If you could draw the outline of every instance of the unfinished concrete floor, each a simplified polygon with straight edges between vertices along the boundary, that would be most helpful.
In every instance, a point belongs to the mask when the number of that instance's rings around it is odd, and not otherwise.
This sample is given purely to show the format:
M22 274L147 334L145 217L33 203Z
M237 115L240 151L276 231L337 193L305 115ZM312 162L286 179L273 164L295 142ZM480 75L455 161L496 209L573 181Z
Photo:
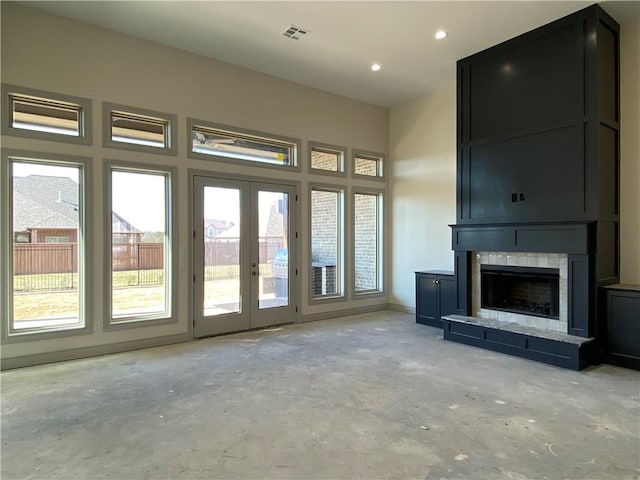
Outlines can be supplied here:
M25 478L103 479L280 478L565 479L624 479L640 477L639 408L640 372L606 365L575 372L444 341L440 330L415 324L413 316L394 312L381 312L271 330L243 333L166 347L9 371L2 373L2 479Z

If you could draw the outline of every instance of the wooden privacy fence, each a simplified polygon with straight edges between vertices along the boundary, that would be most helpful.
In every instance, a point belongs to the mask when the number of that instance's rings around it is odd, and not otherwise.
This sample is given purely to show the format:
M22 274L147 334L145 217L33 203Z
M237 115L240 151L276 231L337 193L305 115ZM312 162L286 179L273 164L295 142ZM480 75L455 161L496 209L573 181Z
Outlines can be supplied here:
M14 291L56 290L76 288L78 267L78 243L14 243L13 248ZM164 243L113 243L112 266L114 272L138 271L138 275L132 280L127 280L128 286L162 284L164 264ZM218 278L222 276L216 267L237 266L241 255L239 238L228 238L223 241L206 242L204 252L205 270L208 278ZM259 242L260 263L270 263L284 244L281 237L260 237ZM229 270L228 276L233 277L238 276L237 267Z
M249 254L240 251L240 240L236 237L225 237L227 238L204 242L204 275L205 281L233 278L239 278L240 272L239 270L240 256ZM259 260L261 264L272 262L278 251L283 247L284 243L282 237L278 236L274 237L265 237L259 237L258 247L259 249Z
M13 259L14 291L26 292L76 289L78 285L78 243L31 243L19 244L14 244ZM164 243L140 243L134 244L126 243L120 244L113 244L113 271L120 272L134 272L134 275L128 275L119 280L123 286L154 285L161 284L163 280L164 252Z
M14 275L25 275L59 273L78 273L78 244L72 243L28 243L22 244L16 243L14 247L14 256L13 271ZM113 244L113 271L162 269L164 264L164 245L160 243L124 243L120 244Z
M112 259L113 271L145 270L160 269L164 267L164 243L113 243L113 254Z
M75 273L78 269L78 244L72 243L24 243L26 244L14 243L13 260L13 275L20 275L62 273Z

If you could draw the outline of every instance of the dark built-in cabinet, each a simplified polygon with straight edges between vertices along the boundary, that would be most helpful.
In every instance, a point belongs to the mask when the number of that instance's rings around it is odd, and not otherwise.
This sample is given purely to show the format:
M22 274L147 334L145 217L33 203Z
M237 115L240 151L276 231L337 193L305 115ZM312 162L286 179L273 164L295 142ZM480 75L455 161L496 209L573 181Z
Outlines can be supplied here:
M605 287L606 301L606 324L605 361L622 366L640 370L640 285L623 285L618 284Z
M619 116L618 63L618 25L600 6L595 5L462 60L458 61L458 201L457 224L494 224L530 222L605 221L618 225Z
M457 66L457 147L456 224L452 226L452 247L455 252L457 315L471 316L470 292L471 288L470 265L472 252L489 251L563 253L568 255L568 334L586 339L589 347L573 354L568 343L564 354L576 369L598 361L604 344L606 319L602 309L601 287L619 282L619 25L597 4L458 61ZM483 337L477 344L491 349L490 341ZM558 351L550 349L545 355L559 355ZM476 328L466 324L461 328Z
M438 327L442 327L442 321L441 317L447 315L454 313L456 309L456 287L454 273L449 271L435 270L416 272L416 322L427 325Z
M619 26L599 5L594 5L461 60L457 64L457 219L453 229L452 248L457 252L487 251L542 252L586 255L588 291L579 308L585 311L583 337L598 337L598 287L619 282Z

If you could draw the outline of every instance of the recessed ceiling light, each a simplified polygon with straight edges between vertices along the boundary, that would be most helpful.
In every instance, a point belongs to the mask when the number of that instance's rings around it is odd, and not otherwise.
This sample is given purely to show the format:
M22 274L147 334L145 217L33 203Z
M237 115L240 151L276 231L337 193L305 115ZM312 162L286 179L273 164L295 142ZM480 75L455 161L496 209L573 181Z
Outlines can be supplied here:
M377 63L373 63L375 64L372 64L371 69L373 71L379 71L381 69L381 65Z
M446 38L448 34L445 31L441 30L440 30L435 33L435 38L440 40Z

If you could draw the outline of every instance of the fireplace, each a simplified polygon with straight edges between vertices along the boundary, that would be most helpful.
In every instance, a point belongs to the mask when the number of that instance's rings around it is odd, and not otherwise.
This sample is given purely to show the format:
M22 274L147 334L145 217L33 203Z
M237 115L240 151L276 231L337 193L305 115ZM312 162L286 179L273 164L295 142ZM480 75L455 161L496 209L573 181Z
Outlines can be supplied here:
M597 4L456 62L457 64L457 106L456 223L452 228L456 290L455 314L443 317L444 339L577 369L596 362L606 339L606 321L602 305L602 287L619 281L619 61L619 26ZM494 309L501 300L482 298L481 265L559 269L557 315L550 304L548 314L534 315L521 309L515 300L504 310ZM536 74L498 78L496 66L514 62ZM534 300L528 303L551 304L552 299Z
M481 308L555 319L559 320L559 269L492 265L481 265Z
M555 253L525 252L519 253L499 251L499 252L479 251L472 254L471 271L471 286L472 316L522 325L555 332L568 333L568 274L567 255Z

